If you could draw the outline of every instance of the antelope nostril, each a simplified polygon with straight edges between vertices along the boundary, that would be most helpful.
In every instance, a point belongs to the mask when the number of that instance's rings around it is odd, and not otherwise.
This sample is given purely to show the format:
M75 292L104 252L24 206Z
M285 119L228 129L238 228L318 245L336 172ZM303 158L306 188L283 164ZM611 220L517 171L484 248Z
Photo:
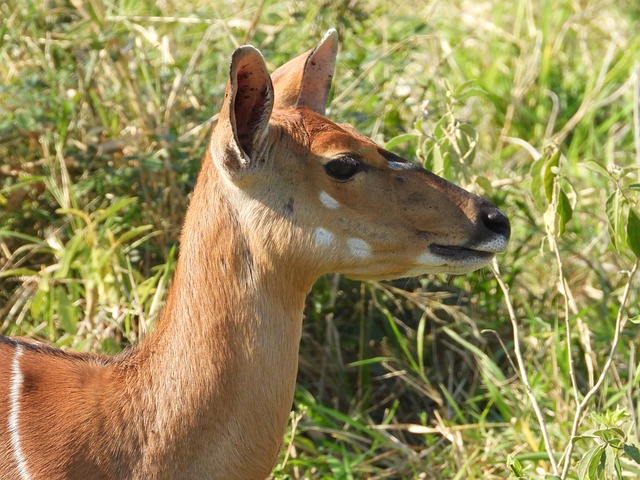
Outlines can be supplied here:
M510 222L504 213L496 207L492 207L485 209L482 213L481 221L490 231L503 236L508 239L510 235Z

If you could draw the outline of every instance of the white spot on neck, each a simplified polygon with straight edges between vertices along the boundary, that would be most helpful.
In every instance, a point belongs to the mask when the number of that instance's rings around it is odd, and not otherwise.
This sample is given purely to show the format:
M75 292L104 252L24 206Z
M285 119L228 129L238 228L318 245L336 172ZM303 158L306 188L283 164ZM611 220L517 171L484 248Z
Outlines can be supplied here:
M23 352L22 346L18 344L13 358L11 370L12 377L9 397L10 405L10 409L8 419L8 425L11 438L11 444L19 475L21 480L30 480L31 476L28 471L25 457L22 451L20 440L19 424L20 402L20 396L23 379L20 367L20 358Z
M361 239L355 238L351 238L347 240L347 246L349 250L352 255L358 258L365 258L371 255L371 246L365 241Z
M323 191L319 194L319 198L322 204L327 208L332 209L336 209L340 207L340 203L332 197L327 193Z
M331 246L335 241L335 235L329 231L321 227L315 228L314 237L315 241L318 246L325 248Z

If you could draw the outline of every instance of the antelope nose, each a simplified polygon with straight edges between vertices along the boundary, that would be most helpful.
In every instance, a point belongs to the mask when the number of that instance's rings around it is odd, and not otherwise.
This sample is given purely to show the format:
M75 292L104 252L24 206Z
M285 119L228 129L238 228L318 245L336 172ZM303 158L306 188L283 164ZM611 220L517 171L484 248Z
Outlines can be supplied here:
M507 217L501 210L494 206L487 207L482 213L481 220L485 227L494 233L502 236L508 240L510 236L510 223Z

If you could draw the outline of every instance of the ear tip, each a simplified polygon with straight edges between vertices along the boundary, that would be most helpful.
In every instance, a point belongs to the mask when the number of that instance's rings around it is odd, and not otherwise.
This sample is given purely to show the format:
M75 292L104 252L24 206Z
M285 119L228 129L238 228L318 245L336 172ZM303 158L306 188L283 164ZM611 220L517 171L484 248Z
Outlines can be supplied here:
M247 56L260 57L258 58L263 59L261 52L255 47L251 45L245 45L238 47L233 51L232 56L232 61L236 61L241 59Z
M251 66L250 68L259 68L267 77L269 74L264 57L258 49L251 45L244 45L235 49L232 54L229 69L230 73L230 77L234 77L237 72Z
M322 44L328 41L330 41L335 44L337 44L339 40L338 31L334 28L330 28L325 34L322 39L320 43Z

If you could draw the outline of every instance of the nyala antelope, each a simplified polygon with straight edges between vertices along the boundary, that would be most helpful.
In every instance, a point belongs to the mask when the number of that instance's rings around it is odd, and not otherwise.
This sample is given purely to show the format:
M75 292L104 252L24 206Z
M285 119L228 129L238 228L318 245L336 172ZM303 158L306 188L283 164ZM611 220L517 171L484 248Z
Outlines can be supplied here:
M268 476L278 455L293 399L305 297L318 277L334 271L356 279L391 279L433 272L459 274L479 269L507 247L510 231L509 219L494 205L381 148L350 126L332 122L324 116L334 70L338 41L336 31L330 30L316 47L269 74L261 53L250 45L233 51L223 105L206 151L184 224L176 272L165 306L152 333L129 351L113 357L63 351L29 340L0 337L0 478L5 480L118 479L262 479Z

